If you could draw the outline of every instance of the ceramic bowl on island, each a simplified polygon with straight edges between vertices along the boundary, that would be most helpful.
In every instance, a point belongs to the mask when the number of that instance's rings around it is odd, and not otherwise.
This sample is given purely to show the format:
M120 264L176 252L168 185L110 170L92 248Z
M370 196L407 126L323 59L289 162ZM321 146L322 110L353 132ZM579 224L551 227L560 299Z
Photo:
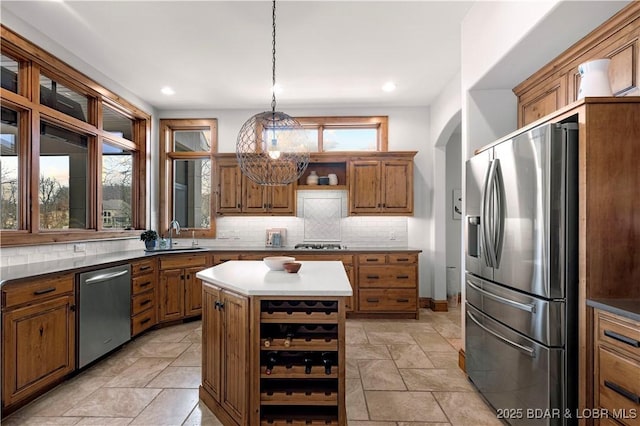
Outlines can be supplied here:
M272 256L263 258L263 261L267 267L271 270L276 271L284 271L284 264L288 262L294 262L296 258L287 256Z
M300 264L302 263L294 262L287 262L283 264L284 270L289 273L297 273L302 265Z

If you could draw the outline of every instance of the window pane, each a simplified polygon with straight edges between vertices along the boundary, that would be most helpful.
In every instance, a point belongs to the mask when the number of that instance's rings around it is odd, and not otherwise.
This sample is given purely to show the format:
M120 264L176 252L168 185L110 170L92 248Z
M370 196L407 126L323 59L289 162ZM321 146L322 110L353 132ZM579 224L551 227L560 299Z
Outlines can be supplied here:
M176 152L209 152L211 145L211 130L177 130L173 132L173 137L174 145L173 150Z
M19 63L15 60L9 57L4 55L0 55L1 77L1 87L16 93L18 92L18 77Z
M102 216L103 228L110 228L123 229L131 227L132 221L132 181L133 159L132 152L104 143L102 147Z
M337 129L325 128L323 132L323 151L377 151L377 129L373 128L355 129L341 128Z
M0 229L18 229L19 225L18 217L19 211L18 206L20 184L18 171L19 133L18 129L19 117L19 113L10 109L2 107L1 112L0 139L0 189L1 193L0 206Z
M74 91L55 81L43 75L40 75L40 103L61 112L78 119L87 122L87 105L88 101L87 97Z
M210 228L211 214L210 208L211 192L211 161L208 159L196 159L192 160L174 160L174 191L173 198L174 202L173 215L172 219L177 219L181 226L191 228Z
M88 144L87 137L50 124L41 124L39 200L40 206L40 229L53 229L86 228L88 207Z
M133 141L133 120L130 119L105 105L104 104L102 109L103 117L103 129L112 134L125 139Z

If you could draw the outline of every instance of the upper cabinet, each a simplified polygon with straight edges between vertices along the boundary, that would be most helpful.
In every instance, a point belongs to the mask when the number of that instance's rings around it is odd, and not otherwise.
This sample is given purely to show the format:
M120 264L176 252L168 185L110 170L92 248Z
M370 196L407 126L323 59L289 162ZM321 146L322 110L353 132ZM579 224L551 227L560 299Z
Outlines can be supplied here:
M610 58L609 78L614 96L640 96L638 81L640 77L640 2L631 2L628 6L575 44L516 87L512 89L518 98L518 128L523 127L575 101L577 97L580 84L580 76L577 69L580 64L594 59Z
M413 158L415 152L409 153L396 153L388 158L372 159L354 159L349 162L349 215L369 215L374 214L397 215L413 215Z

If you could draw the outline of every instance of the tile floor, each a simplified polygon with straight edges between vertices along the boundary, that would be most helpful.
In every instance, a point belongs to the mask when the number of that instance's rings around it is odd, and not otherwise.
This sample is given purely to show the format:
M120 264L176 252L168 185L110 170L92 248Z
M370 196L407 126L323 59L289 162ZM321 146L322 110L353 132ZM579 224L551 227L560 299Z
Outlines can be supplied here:
M457 358L460 345L460 311L456 309L444 314L423 309L420 321L406 320L347 320L346 385L347 414L349 426L379 426L502 425L457 367ZM115 353L16 412L1 423L6 426L23 425L217 425L221 424L198 398L201 366L201 321L195 321L152 331L136 339Z

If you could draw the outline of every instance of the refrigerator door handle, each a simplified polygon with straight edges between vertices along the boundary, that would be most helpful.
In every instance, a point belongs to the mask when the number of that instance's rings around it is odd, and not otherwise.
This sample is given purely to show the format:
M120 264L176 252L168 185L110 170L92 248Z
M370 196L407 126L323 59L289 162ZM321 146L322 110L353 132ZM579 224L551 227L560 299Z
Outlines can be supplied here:
M499 268L500 258L500 254L502 251L504 236L504 186L501 168L499 159L495 159L494 162L495 166L494 181L494 186L492 196L496 198L497 211L494 211L493 215L494 219L493 232L493 247L494 253L493 265L495 268Z
M512 341L490 329L485 326L478 321L468 309L466 313L469 317L475 324L486 332L493 336L499 340L509 345L531 357L535 359L535 349L517 343Z
M516 308L525 311L532 313L536 313L536 308L534 304L526 304L518 302L496 295L485 290L477 286L471 281L467 279L467 285L483 295L496 301Z
M497 160L491 160L484 184L481 207L481 212L482 218L481 225L482 231L481 233L486 254L485 259L487 266L492 267L496 267L495 257L496 259L494 242L492 236L494 232L495 222L495 212L493 206L493 194Z

